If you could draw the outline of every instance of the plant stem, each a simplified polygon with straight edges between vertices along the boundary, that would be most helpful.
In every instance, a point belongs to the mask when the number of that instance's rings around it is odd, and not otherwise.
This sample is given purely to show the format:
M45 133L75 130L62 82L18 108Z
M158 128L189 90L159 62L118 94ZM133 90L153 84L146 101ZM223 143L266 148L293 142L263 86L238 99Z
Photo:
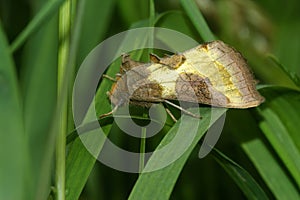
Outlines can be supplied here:
M140 151L139 169L139 174L141 174L144 168L145 162L145 157L146 141L146 133L147 129L146 128L142 128L141 136Z
M145 162L145 158L146 140L146 134L147 130L146 128L142 128L141 136L140 153L139 169L139 173L141 174L144 168ZM154 0L149 0L149 27L154 27L155 25L155 7ZM148 44L149 42L149 47L153 46L154 42L154 30L153 30L149 33ZM152 53L152 50L151 47L148 51L149 54ZM147 114L143 114L143 117L147 118Z
M194 0L180 0L180 2L183 8L193 24L196 29L204 41L210 41L215 40L215 36L214 35L210 29L202 14L198 8L198 7Z
M65 168L66 140L67 124L68 112L67 105L68 100L67 91L68 87L65 85L68 83L67 78L67 73L66 75L68 61L69 51L69 39L70 25L71 27L70 20L70 11L71 9L70 0L66 0L66 1L62 6L59 13L59 34L60 44L58 56L58 101L57 99L59 109L58 122L58 131L56 151L56 200L65 200Z

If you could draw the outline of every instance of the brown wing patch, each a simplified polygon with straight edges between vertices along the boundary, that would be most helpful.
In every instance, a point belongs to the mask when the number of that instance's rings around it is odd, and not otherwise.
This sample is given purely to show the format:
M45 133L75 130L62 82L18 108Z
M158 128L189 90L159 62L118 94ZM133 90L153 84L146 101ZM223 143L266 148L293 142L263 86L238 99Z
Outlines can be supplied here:
M145 64L146 63L136 61L131 59L129 54L122 54L121 69L121 73L123 73L135 67Z
M152 82L148 82L150 83L140 84L134 91L130 98L130 99L138 101L144 101L157 102L161 101L162 92L163 88L157 83Z
M174 55L162 58L161 58L160 62L161 64L169 66L171 68L176 69L182 65L185 61L186 59L184 55L180 54L174 54Z
M190 73L180 73L178 79L177 79L175 88L177 95L176 93L178 100L180 100L190 102L200 103L212 105L217 106L226 106L229 101L227 97L220 92L214 89L209 79L207 78L200 77L199 75Z
M148 77L150 73L147 69L148 64L142 64L134 65L138 63L136 62L133 66L129 66L131 69L128 71L123 73L122 77L118 78L116 83L114 83L109 93L110 99L113 104L116 105L120 106L120 105L129 103L130 100L132 95L138 88L143 86L147 81L147 77ZM133 61L129 58L130 60L125 61L125 63L128 62L132 63L130 62Z

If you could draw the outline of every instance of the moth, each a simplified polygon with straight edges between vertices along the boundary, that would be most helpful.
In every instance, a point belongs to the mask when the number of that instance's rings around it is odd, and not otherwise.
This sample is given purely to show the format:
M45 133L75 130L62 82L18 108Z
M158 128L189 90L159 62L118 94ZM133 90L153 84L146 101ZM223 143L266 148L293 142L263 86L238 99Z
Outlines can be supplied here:
M154 103L164 102L181 109L178 105L172 103L168 100L175 100L203 104L219 107L244 109L245 108L256 107L262 103L264 99L256 89L256 81L245 60L238 51L221 41L214 41L205 43L183 52L161 58L153 54L150 54L151 63L144 63L132 60L128 54L122 55L122 62L119 73L111 89L108 93L111 102L115 106L112 111L100 117L109 115L116 111L118 107L130 103L145 106L149 106ZM194 115L183 109L182 109L185 113Z

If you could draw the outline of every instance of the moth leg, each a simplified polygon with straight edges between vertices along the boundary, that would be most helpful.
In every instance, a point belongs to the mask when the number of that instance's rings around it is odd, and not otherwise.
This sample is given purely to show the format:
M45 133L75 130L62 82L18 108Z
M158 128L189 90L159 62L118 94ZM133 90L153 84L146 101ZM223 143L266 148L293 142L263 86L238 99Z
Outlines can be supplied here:
M115 78L108 76L110 75L103 74L102 77L105 78L106 78L114 82L118 82L117 81Z
M105 118L104 117L112 115L115 111L116 113L116 111L118 108L118 106L116 106L112 109L113 110L109 112L101 115L100 114L99 119Z
M186 114L191 116L195 118L201 119L202 117L198 115L194 114L183 108L167 100L164 100L164 102L180 110Z
M117 77L121 77L124 76L120 73L117 73L116 76Z
M171 118L176 124L177 120L170 110L167 108L165 108L166 111Z

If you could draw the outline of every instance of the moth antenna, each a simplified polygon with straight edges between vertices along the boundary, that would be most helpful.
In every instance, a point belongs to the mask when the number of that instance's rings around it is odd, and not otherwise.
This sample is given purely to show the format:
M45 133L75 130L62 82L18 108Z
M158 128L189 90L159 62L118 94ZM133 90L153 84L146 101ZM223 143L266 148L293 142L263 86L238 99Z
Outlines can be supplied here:
M180 110L186 114L191 116L195 118L201 119L203 118L199 115L194 114L183 108L167 100L164 100L164 102Z
M100 114L99 119L103 119L101 118L111 115L115 112L116 112L116 111L118 108L118 106L116 106L112 109L113 110L109 112L101 115Z

